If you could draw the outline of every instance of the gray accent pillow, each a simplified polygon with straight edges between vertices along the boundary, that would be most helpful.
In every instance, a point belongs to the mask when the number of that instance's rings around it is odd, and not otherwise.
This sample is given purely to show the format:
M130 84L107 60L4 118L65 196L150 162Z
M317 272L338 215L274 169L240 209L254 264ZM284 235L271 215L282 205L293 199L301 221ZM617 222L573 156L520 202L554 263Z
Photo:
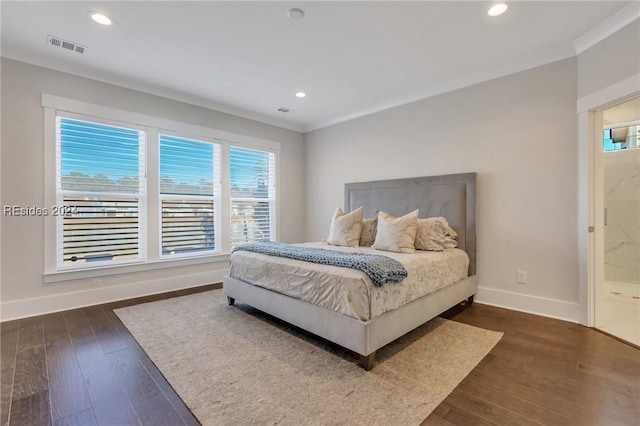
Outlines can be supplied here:
M362 230L360 240L360 246L372 246L375 240L377 223L377 218L367 218L362 220Z

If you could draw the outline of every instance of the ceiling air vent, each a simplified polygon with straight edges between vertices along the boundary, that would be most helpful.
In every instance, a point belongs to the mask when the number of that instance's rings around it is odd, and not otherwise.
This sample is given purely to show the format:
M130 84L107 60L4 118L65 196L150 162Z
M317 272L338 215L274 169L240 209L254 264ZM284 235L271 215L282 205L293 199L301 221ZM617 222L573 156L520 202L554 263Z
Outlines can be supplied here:
M48 35L48 44L55 47L59 47L67 50L74 51L78 53L83 54L86 48L86 47L70 41L63 39L59 37Z
M283 113L287 113L291 110L290 109L282 107L278 109L278 111Z

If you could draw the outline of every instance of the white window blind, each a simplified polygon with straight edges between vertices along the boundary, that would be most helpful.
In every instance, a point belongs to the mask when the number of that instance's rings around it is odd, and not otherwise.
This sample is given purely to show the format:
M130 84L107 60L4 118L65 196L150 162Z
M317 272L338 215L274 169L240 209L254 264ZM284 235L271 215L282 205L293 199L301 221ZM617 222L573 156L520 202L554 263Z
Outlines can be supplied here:
M140 129L111 125L61 116L56 116L56 143L57 151L56 172L57 204L65 207L66 215L57 217L57 263L59 267L83 267L137 260L143 257L141 242L141 222L143 207L141 199L144 195L144 164L145 132Z
M231 146L230 151L230 185L231 207L231 241L232 247L244 242L261 241L269 241L275 239L275 202L276 198L275 165L275 154L271 152L241 148Z
M163 256L170 256L203 252L212 252L218 250L217 213L219 206L219 177L220 173L219 160L219 145L214 143L165 135L159 135L160 151L160 167L161 237L161 252Z

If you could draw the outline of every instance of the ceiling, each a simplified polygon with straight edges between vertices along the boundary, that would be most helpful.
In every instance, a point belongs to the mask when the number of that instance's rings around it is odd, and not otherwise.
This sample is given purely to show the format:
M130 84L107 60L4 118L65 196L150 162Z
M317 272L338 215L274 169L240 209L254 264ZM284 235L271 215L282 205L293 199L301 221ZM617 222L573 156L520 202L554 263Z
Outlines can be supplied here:
M199 105L299 131L308 131L384 109L575 55L574 41L629 5L630 1L511 1L508 12L492 19L486 13L491 2L477 1L282 2L278 1L119 2L105 1L77 2L23 2L1 1L3 56ZM49 34L87 47L84 55L51 46L46 41ZM102 11L114 19L111 27L100 27L88 18L88 11ZM286 12L292 8L302 8L306 16L300 20L289 19ZM308 94L305 99L296 98L295 93L302 90ZM277 112L282 107L290 109L288 113Z

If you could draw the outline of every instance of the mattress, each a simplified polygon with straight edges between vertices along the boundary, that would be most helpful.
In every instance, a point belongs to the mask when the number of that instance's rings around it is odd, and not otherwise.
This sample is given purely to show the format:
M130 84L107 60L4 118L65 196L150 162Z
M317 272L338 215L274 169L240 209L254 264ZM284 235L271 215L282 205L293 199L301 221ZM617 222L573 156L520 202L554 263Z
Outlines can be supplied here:
M354 269L324 265L244 251L237 251L232 254L230 276L254 285L266 288L352 317L363 321L367 321L460 280L467 276L469 258L462 249L448 249L441 252L421 251L411 254L384 252L367 247L338 247L319 242L302 244L309 246L320 247L338 251L361 252L388 256L402 263L408 272L407 278L399 283L387 283L380 287L376 287L367 275Z

